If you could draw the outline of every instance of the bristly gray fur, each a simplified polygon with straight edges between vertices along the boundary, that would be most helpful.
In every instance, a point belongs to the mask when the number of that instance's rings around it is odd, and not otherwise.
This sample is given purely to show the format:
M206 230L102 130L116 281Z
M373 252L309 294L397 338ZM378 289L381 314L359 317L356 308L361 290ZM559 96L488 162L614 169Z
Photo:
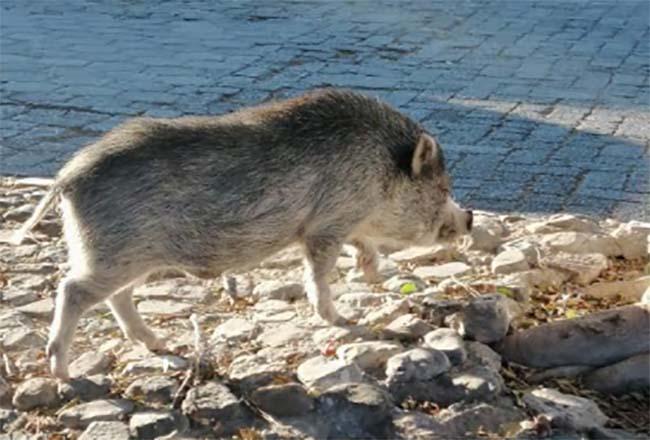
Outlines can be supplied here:
M33 226L57 195L61 195L66 239L70 251L71 271L61 284L48 349L54 374L61 377L67 374L66 352L71 338L66 326L75 325L83 310L106 298L126 335L156 346L155 338L138 316L130 299L129 287L152 271L174 267L200 277L215 277L228 270L247 267L297 241L305 251L305 283L308 296L320 316L331 322L341 322L331 302L325 277L333 266L342 243L349 242L358 248L366 275L376 276L376 252L373 243L385 240L400 243L428 243L439 238L443 229L447 238L467 231L472 219L452 202L440 146L418 124L382 102L350 91L329 89L216 117L189 117L173 119L136 118L114 129L97 142L81 150L58 174L56 184L20 233Z
M229 267L244 265L289 244L314 229L342 215L351 220L343 222L360 222L379 202L394 180L409 172L413 150L422 131L417 124L377 100L347 91L325 90L292 100L259 107L220 117L194 117L175 119L134 119L112 131L97 143L84 149L59 172L57 183L76 208L78 217L91 227L83 228L84 241L93 241L95 252L111 254L116 259L123 251L131 255L138 248L156 264L179 265L193 273L211 266L216 274ZM247 249L240 249L251 238L257 243ZM341 214L342 202L354 202ZM275 232L272 240L265 236L267 230Z

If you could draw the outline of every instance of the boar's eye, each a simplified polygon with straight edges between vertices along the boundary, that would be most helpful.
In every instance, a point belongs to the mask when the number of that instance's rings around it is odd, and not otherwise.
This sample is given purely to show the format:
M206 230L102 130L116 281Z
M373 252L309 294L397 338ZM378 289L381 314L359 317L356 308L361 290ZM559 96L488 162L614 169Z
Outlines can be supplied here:
M455 229L447 224L443 224L440 228L438 234L439 238L444 240L449 238L455 235Z

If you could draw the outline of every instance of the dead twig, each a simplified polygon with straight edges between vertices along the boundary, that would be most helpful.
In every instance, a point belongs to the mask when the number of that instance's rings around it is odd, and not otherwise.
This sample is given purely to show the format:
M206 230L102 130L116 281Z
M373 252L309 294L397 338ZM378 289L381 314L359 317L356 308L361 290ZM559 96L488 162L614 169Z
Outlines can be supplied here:
M193 313L189 319L191 324L193 328L194 342L194 363L195 373L194 371L195 378L200 378L200 372L201 362L203 358L203 353L200 328L197 315Z
M453 274L450 278L453 283L463 288L468 292L474 297L482 296L481 295L481 293L468 284L459 280Z
M194 338L193 343L193 361L191 366L186 370L184 378L180 386L176 392L172 400L172 407L176 409L180 407L183 398L191 386L199 383L201 378L201 363L204 356L200 327L197 314L192 313L189 318L189 319L193 329L193 334Z
M185 372L185 376L174 396L172 400L172 408L179 409L181 405L181 403L190 387L192 382L194 378L194 368L190 368Z
M8 378L12 377L15 373L15 370L12 362L7 353L2 353L2 356L4 368L5 377Z

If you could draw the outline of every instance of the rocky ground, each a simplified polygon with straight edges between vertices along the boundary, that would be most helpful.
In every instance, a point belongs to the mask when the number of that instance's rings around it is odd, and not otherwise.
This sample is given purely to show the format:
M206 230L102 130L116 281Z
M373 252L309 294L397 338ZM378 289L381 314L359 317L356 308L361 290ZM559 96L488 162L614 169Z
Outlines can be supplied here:
M346 248L330 277L339 311L354 323L344 328L328 326L313 315L301 289L300 254L289 248L247 273L237 274L225 288L220 280L207 282L166 274L136 290L137 307L152 327L168 341L170 354L156 355L124 339L105 305L96 306L82 321L73 346L72 382L58 383L47 375L44 350L55 288L65 268L65 253L57 213L53 211L39 226L28 243L15 248L0 242L0 426L1 438L74 438L89 439L238 437L244 439L275 438L539 438L646 438L649 433L650 309L649 223L597 220L565 214L541 218L480 213L471 239L456 246L415 248L385 254L380 263L384 284L366 285ZM0 232L3 236L26 218L46 189L37 181L4 179L0 184Z

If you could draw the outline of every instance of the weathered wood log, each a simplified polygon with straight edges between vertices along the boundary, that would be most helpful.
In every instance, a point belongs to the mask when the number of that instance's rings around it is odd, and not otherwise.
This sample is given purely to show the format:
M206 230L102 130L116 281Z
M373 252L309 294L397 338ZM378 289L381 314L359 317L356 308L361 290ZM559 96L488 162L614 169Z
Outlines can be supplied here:
M505 360L538 368L546 368L569 365L604 366L650 350L650 304L637 304L595 313L584 317L553 322L515 333L505 338L497 348Z
M600 368L585 376L584 381L585 385L591 388L605 393L618 394L637 391L646 392L650 389L650 353L644 353L605 367Z
M595 367L583 365L572 365L568 366L563 366L545 369L531 375L528 379L531 383L541 383L547 380L555 378L573 378L590 372L594 370Z

